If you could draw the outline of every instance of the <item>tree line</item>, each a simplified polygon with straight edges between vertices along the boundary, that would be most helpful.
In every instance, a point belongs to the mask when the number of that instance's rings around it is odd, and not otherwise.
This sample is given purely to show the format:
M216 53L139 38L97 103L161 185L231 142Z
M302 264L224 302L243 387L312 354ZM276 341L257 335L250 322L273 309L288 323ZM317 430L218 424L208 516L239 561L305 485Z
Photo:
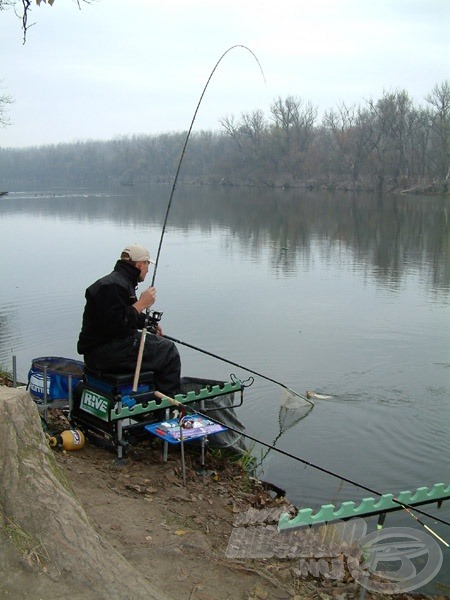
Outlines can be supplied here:
M416 106L406 90L385 91L378 100L371 99L355 105L340 104L324 113L319 121L317 107L295 95L273 100L267 117L261 109L220 119L221 130L193 132L190 137L180 174L180 183L292 187L382 190L411 190L447 192L450 168L450 81L435 85L425 100L425 105ZM119 183L126 185L142 182L171 183L175 175L187 132L173 132L164 134L123 136L107 141L86 141L17 149L0 148L0 188L5 189L18 183L81 186L91 184Z

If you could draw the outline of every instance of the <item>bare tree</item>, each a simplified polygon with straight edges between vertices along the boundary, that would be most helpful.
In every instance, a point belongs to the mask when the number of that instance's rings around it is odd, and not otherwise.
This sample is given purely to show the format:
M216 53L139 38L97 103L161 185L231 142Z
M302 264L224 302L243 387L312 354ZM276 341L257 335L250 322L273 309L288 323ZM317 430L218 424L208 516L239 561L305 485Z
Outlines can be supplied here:
M310 102L306 103L299 97L289 96L284 100L280 97L272 103L270 108L274 124L272 133L274 137L279 143L279 147L284 159L284 168L296 177L301 174L303 163L311 142L318 111Z
M369 100L370 120L373 126L372 137L374 166L377 182L377 188L381 190L389 178L397 184L400 177L407 178L407 162L406 158L407 150L406 144L408 135L408 127L412 127L410 122L413 117L413 105L408 93L403 90L392 92L384 92L382 97L376 102Z
M28 30L34 23L29 24L28 20L33 4L33 0L0 0L0 11L13 7L17 15L22 22L23 38L23 42L25 45ZM55 0L35 0L36 5L39 6L43 3L52 6ZM72 0L77 3L79 9L81 9L81 2L89 4L93 1L91 0Z
M426 98L427 102L431 105L432 112L431 117L432 131L435 142L434 146L437 148L437 153L432 157L437 167L440 178L444 179L448 183L450 176L450 82L446 81L441 84L437 84Z
M339 174L350 177L353 183L357 183L363 167L372 148L371 139L372 130L367 112L357 105L347 106L343 101L336 110L331 110L325 113L323 122L331 137L332 147L336 150L333 153L333 158Z
M8 94L2 94L0 97L0 126L5 127L10 124L9 118L6 113L8 105L13 104L13 98Z
M261 146L264 134L267 128L267 124L265 120L263 111L258 109L253 111L250 113L242 113L242 123L240 127L241 132L250 140L255 149L259 149Z
M235 121L234 115L223 117L219 122L225 130L226 134L236 143L238 147L241 160L245 165L246 159L243 146L243 137L244 133L242 129L242 125L238 122Z

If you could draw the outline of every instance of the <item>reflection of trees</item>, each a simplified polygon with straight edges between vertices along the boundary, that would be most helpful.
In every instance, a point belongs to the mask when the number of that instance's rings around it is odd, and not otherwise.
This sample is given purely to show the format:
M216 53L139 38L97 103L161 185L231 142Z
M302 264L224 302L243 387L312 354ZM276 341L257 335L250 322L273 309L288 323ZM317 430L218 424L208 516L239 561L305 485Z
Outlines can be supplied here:
M175 192L168 223L171 228L180 228L184 231L195 228L208 234L216 227L229 229L232 243L237 243L242 251L255 256L269 249L271 264L275 272L292 272L297 262L308 260L314 239L327 239L330 245L336 244L352 253L356 265L363 269L369 268L380 281L395 284L403 280L405 265L414 265L418 272L432 265L432 284L437 287L447 288L450 283L448 201L438 197L430 197L423 200L416 196L386 196L370 194L349 194L341 192L305 192L250 188L190 187L179 187ZM108 194L20 199L12 196L13 201L2 207L3 212L24 212L67 219L94 221L104 220L135 225L146 224L162 225L171 188L161 185L133 189L128 196Z

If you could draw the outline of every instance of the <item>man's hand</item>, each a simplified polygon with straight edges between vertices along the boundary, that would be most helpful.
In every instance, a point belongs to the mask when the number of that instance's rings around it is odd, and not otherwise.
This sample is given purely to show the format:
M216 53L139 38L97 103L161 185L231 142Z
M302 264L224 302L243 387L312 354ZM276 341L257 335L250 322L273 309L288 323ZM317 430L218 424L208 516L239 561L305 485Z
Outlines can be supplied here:
M155 287L150 287L142 292L137 302L132 306L140 313L146 309L151 307L155 303L156 299L156 291Z

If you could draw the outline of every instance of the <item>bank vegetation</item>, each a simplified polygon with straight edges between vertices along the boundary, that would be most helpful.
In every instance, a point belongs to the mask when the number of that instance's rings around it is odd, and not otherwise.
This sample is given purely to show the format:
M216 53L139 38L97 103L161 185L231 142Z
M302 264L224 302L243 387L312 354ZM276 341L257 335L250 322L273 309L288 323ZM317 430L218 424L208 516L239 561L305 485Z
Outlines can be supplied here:
M200 185L205 184L323 188L338 189L448 193L450 161L450 81L436 85L426 97L424 105L416 106L406 90L385 91L378 100L370 99L351 106L342 103L324 113L319 120L317 107L297 96L274 99L267 115L261 110L223 117L220 131L192 131L180 174L180 182ZM106 141L86 141L17 149L0 148L0 189L7 190L19 182L39 186L82 186L111 183L130 185L141 182L170 183L174 178L187 132L171 132L155 135L136 135L119 137Z

